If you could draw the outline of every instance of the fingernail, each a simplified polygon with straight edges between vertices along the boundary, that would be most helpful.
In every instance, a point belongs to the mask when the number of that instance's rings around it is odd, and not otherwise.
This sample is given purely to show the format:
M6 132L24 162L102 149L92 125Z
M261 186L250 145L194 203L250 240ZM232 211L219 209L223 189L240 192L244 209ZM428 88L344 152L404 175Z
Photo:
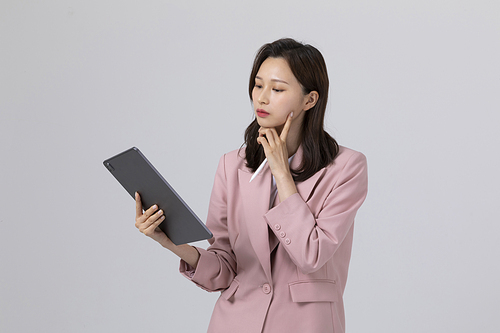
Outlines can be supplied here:
M153 208L154 209L156 210L158 208L157 205L154 205Z
M290 117L293 117L293 112L291 112L290 115Z
M158 211L158 215L160 215L164 212L161 210L160 210Z

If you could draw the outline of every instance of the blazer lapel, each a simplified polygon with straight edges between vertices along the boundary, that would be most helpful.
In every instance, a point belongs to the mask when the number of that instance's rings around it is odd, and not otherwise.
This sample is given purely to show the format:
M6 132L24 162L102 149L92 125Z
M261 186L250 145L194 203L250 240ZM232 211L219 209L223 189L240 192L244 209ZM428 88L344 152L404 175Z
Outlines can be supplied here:
M265 167L262 171L251 183L249 182L252 175L249 171L238 169L239 183L242 195L241 199L244 209L245 223L252 246L260 262L269 281L272 281L271 271L268 226L263 216L268 212L269 208L271 185L271 173L269 168Z

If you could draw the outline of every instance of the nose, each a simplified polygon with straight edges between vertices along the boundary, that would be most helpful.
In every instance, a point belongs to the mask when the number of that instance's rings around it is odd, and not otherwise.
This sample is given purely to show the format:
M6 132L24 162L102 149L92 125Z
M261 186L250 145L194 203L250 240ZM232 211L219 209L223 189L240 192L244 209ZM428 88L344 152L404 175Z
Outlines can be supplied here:
M269 102L269 98L268 94L267 89L262 89L262 90L258 97L258 102L261 104L268 104Z

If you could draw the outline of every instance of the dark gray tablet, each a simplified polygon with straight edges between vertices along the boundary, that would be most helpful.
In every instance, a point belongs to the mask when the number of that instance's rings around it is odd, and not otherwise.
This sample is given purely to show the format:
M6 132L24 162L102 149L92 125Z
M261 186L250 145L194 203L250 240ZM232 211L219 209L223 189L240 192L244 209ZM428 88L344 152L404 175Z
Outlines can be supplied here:
M177 245L211 238L212 234L205 225L147 159L135 146L119 154L104 161L104 165L125 189L135 200L135 192L138 191L142 199L143 209L147 209L155 204L164 211L165 219L159 226L172 241Z

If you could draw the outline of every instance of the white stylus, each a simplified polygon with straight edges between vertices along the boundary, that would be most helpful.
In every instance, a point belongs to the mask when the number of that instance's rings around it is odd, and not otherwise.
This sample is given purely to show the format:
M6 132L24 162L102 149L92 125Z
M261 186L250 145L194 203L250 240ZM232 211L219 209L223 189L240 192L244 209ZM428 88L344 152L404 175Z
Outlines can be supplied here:
M261 172L267 161L267 158L264 159L264 160L258 168L254 173L251 178L249 182L250 182Z

